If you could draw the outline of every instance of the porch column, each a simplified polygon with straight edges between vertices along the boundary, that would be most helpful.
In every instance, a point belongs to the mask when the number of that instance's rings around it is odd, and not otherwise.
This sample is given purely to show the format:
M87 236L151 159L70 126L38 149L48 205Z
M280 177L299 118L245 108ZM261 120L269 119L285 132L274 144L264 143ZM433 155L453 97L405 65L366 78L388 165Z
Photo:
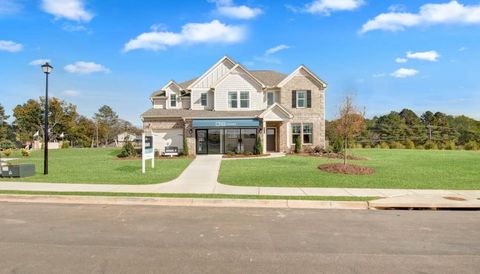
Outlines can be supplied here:
M267 151L266 144L267 146L266 141L266 121L264 120L262 120L262 142L263 152L261 153L266 154Z

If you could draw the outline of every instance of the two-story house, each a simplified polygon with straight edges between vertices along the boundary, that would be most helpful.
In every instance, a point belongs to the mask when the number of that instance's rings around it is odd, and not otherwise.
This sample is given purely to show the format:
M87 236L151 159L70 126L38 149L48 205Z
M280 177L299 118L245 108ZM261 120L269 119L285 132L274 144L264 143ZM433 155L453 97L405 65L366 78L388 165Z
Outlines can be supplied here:
M152 108L142 114L144 130L155 135L155 146L161 154L166 146L177 146L181 151L185 140L190 154L221 154L231 152L253 152L258 138L263 144L264 153L273 152L288 152L294 149L296 138L300 138L302 147L325 146L325 95L326 83L302 64L289 75L269 70L249 70L226 55L199 77L180 83L172 80L151 95Z

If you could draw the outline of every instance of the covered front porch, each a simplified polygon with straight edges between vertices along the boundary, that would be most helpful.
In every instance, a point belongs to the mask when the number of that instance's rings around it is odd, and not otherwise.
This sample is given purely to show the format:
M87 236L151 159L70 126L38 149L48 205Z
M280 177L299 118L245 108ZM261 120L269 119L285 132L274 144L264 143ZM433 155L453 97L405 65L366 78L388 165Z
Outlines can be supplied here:
M284 152L288 152L290 149L290 143L288 139L290 127L290 123L293 117L291 113L279 104L275 103L275 104L271 106L258 117L262 119L262 125L261 132L263 145L263 153Z

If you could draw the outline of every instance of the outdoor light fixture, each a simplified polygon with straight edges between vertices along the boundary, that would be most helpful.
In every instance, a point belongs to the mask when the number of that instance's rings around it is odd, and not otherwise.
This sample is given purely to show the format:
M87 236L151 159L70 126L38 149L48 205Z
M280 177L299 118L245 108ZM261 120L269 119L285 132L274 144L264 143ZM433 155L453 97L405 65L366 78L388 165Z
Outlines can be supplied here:
M48 144L49 140L48 125L48 86L49 74L52 72L53 68L47 61L45 64L41 66L42 70L45 74L46 76L45 97L45 102L44 123L44 175L48 175Z

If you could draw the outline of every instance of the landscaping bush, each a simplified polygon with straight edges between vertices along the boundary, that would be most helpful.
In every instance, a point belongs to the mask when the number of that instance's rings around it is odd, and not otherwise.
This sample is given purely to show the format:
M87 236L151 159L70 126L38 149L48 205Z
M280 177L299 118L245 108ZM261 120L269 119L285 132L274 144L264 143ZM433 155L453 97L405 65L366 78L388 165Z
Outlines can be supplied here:
M418 145L417 144L416 149L421 150L425 149L426 148L422 145Z
M120 158L133 157L137 154L135 149L131 141L127 139L126 139L123 146L122 145L122 149L120 152L117 156Z
M467 150L478 150L478 145L476 141L471 140L470 142L469 140L469 142L465 144L464 149Z
M302 152L301 143L300 137L297 136L297 138L295 138L295 153L299 153Z
M257 136L257 138L255 146L254 152L256 155L260 155L263 154L263 148L262 141L260 137L261 136Z
M0 143L0 150L12 149L16 148L15 144L11 141L9 140L5 140Z
M403 144L399 142L395 142L393 141L389 143L389 147L392 149L401 149L405 148Z
M445 150L455 150L457 149L456 145L454 141L448 141L443 145L445 146L443 146Z
M187 138L184 138L183 141L183 155L184 155L188 156L189 154L189 150L188 145Z
M383 149L390 149L390 146L385 142L381 142L380 144L380 148Z
M12 151L9 147L8 149L3 150L3 154L7 157L9 157L11 155Z
M333 142L332 147L332 151L335 153L341 153L343 150L343 141L341 139L337 139Z
M424 148L427 150L434 150L438 149L438 145L434 142L432 141L428 141L424 144Z
M415 146L414 142L408 139L405 141L405 146L404 144L405 149L414 149L415 147Z
M29 150L24 148L22 148L21 151L22 156L25 157L29 157L31 155Z
M70 148L70 144L69 141L63 141L61 147L62 149L66 149Z
M227 154L229 156L234 156L235 154L235 152L233 151L227 151L226 155Z
M370 144L364 144L363 147L364 148L368 149L372 147L371 146Z
M255 154L249 151L245 152L244 151L244 155L249 156L253 156L251 155Z
M318 145L316 146L311 150L315 153L321 153L325 152L324 148Z

